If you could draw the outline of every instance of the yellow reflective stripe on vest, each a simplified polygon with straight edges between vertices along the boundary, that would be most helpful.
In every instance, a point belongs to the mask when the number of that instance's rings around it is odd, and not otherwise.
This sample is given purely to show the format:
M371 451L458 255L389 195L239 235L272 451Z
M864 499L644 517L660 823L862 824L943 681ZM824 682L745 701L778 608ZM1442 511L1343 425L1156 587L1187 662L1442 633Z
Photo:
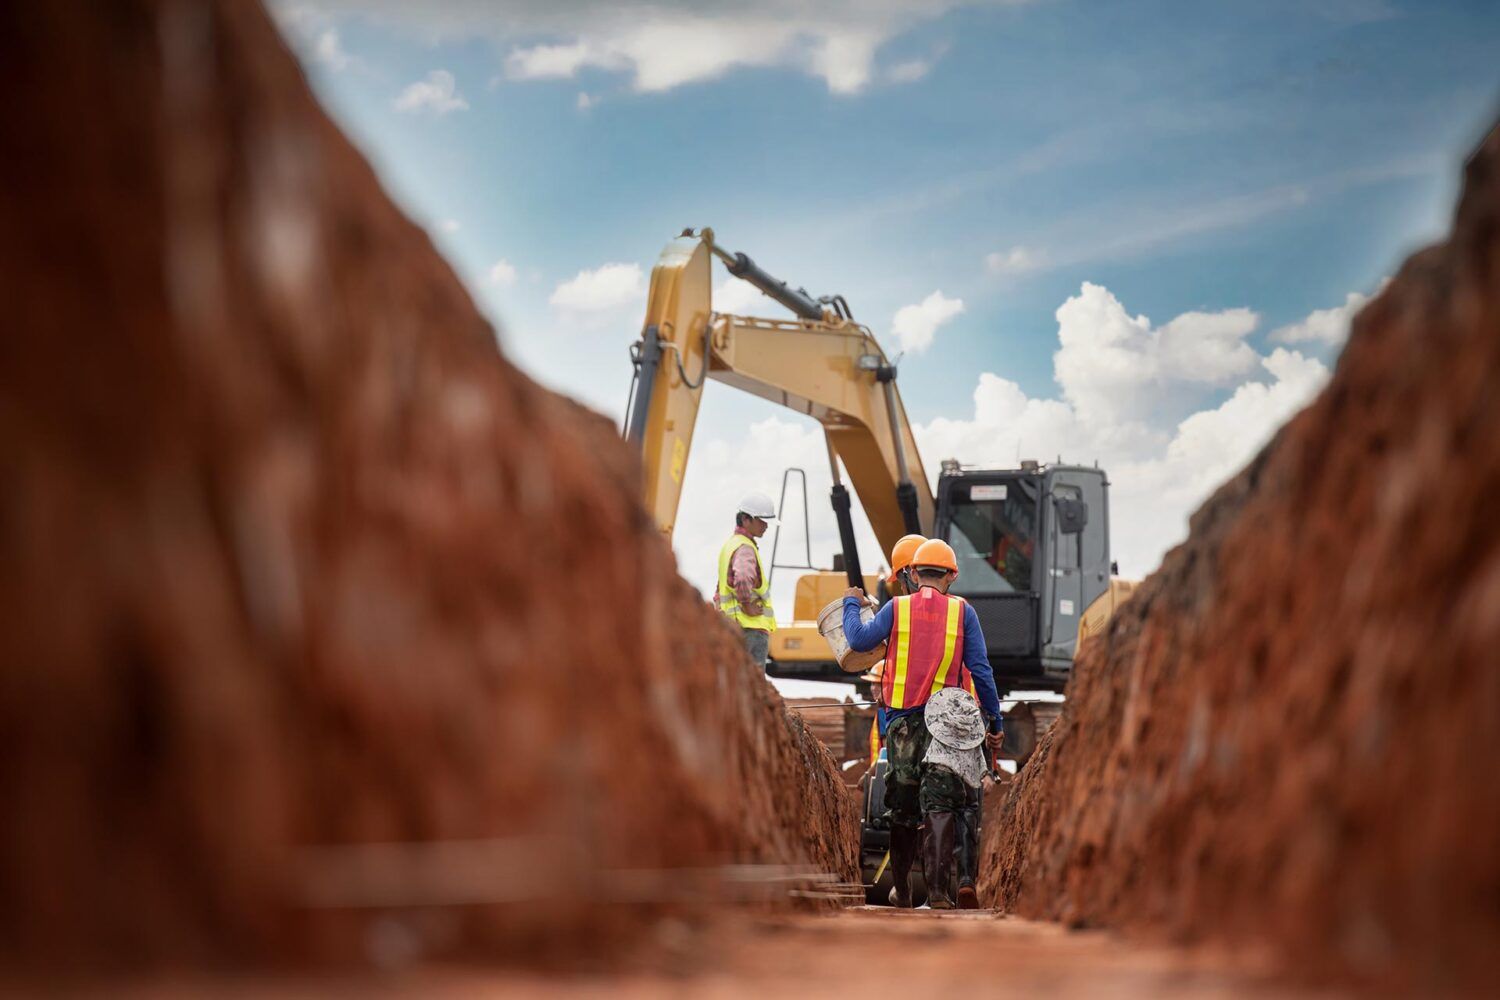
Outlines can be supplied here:
M909 654L910 628L910 603L912 597L896 597L896 643L892 697L892 707L899 708L904 707L904 696Z
M929 694L934 694L946 686L948 674L957 651L957 639L962 602L955 598L949 596L945 627L944 652Z

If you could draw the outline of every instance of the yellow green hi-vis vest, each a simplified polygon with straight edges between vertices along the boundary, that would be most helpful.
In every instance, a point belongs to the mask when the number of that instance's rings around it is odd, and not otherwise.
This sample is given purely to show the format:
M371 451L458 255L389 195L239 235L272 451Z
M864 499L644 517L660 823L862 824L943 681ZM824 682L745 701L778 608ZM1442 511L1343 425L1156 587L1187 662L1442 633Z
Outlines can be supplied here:
M723 545L719 558L718 591L718 606L720 611L745 629L759 629L771 632L775 630L776 623L770 597L769 579L758 549L749 537L736 533ZM734 553L745 544L754 548L761 583L754 592L762 600L762 614L754 617L741 610L736 594L729 582L729 570Z

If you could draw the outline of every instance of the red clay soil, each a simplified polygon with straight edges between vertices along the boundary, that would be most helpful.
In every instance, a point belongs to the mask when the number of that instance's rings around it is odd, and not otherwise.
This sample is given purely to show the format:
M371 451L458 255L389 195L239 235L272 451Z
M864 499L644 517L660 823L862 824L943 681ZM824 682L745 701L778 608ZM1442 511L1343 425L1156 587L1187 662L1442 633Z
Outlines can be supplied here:
M917 911L869 907L835 912L727 915L693 936L665 933L656 960L648 967L611 970L607 975L430 965L389 974L358 972L333 975L279 974L237 979L228 995L238 999L323 1000L370 997L463 998L625 998L629 1000L762 1000L767 997L908 1000L912 998L1019 997L1076 1000L1330 1000L1342 993L1292 991L1257 959L1220 950L1146 947L1103 931L1079 931L1015 918L995 919L986 911ZM109 984L107 1000L191 1000L225 994L224 980L201 976L160 975Z
M0 674L0 961L34 966L376 959L426 954L607 956L661 902L721 889L724 863L786 863L855 878L856 822L834 763L744 656L739 638L676 574L671 553L638 506L634 465L609 422L537 387L502 359L492 332L425 234L392 206L369 167L322 113L264 11L251 1L6 4L0 11L0 81L13 96L0 137L0 225L7 334L0 338L0 634L6 667Z
M1471 159L1449 241L1411 257L1388 288L1360 314L1327 390L1194 516L1188 541L1173 551L1076 667L1064 717L1023 774L986 841L989 890L1020 913L1265 947L1292 973L1423 992L1488 990L1500 983L1494 951L1500 936L1500 537L1500 134L1497 129Z

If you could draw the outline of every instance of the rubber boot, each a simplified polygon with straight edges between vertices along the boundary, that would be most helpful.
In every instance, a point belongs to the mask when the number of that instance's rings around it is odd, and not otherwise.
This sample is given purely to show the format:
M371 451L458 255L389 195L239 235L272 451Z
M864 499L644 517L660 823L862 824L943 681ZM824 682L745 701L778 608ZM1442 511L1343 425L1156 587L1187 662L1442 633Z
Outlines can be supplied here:
M979 909L979 902L976 885L977 881L979 854L979 829L980 807L976 804L966 808L961 815L961 828L958 832L956 853L958 869L958 909Z
M949 894L949 876L954 855L958 821L958 815L952 812L936 812L926 814L927 828L924 857L924 866L928 890L928 904L934 910L954 909L954 903Z
M889 895L890 905L900 908L911 908L912 904L910 881L910 872L915 861L920 834L920 829L893 824L891 829L890 850L892 875L894 885Z

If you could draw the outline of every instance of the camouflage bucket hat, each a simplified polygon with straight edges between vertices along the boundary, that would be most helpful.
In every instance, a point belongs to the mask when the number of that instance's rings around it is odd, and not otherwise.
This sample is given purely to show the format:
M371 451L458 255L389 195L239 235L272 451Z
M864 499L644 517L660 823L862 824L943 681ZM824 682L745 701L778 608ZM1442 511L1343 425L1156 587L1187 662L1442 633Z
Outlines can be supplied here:
M965 690L955 687L946 687L931 696L924 709L924 723L933 739L951 748L965 750L977 747L984 740L985 724L977 700Z

